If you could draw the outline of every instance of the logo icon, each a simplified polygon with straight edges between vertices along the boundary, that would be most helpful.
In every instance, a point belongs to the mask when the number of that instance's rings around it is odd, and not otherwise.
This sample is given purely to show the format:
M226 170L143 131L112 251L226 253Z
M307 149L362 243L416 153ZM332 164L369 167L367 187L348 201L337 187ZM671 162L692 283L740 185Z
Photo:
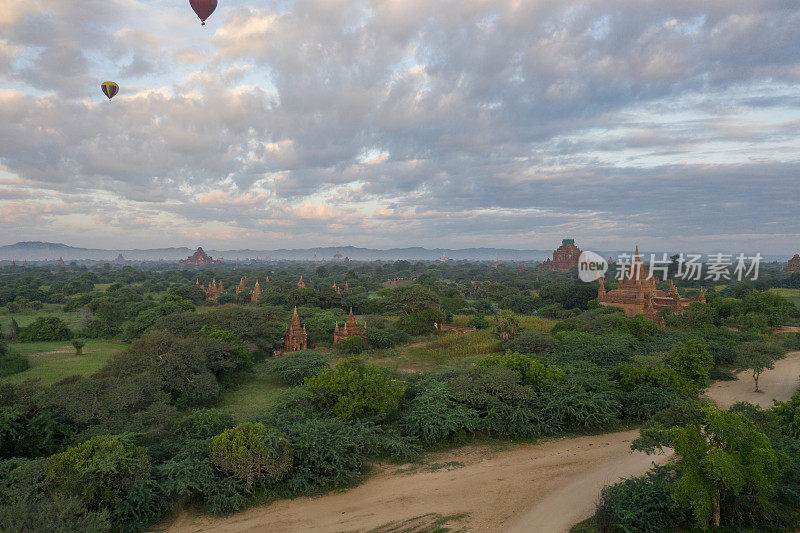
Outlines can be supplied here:
M608 261L598 254L590 251L584 251L579 255L578 268L578 276L581 281L591 283L604 276L608 269Z

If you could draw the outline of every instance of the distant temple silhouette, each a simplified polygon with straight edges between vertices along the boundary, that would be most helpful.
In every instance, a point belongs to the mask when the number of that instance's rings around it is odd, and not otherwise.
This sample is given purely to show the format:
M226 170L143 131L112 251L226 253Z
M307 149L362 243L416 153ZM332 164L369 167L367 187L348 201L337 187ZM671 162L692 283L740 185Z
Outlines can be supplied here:
M573 239L563 239L561 244L553 253L552 260L548 258L545 262L540 265L542 269L566 271L578 267L579 258L582 252L575 244Z

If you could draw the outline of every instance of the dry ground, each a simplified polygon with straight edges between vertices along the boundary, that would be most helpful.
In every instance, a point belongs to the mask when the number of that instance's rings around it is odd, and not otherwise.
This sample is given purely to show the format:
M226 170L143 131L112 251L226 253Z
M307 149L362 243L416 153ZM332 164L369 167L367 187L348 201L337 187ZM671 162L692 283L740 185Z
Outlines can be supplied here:
M484 445L474 445L437 454L428 459L433 463L453 463L453 467L443 469L383 467L361 485L345 492L280 501L225 518L197 516L185 511L171 526L169 531L180 533L207 531L223 532L370 531L410 531L427 529L425 516L453 517L445 525L468 531L517 531L562 532L591 515L601 488L623 477L641 474L650 468L652 461L664 462L668 457L629 452L630 441L638 435L637 430L602 435L550 440L535 444L510 446L507 450L495 451ZM708 390L708 396L724 407L742 399L770 407L773 397L785 401L796 390L800 373L800 352L793 352L760 378L764 393L753 393L752 379L746 374L736 381L717 383Z

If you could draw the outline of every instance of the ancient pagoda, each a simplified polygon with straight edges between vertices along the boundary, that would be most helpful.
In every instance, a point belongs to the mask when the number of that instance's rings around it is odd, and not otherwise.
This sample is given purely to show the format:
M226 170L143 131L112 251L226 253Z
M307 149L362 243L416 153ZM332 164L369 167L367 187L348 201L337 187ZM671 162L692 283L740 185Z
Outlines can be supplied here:
M216 282L215 278L206 288L203 284L199 284L199 279L196 281L196 285L204 291L207 301L216 302L223 293L223 288L222 281Z
M646 266L641 260L637 246L630 266L619 281L618 288L607 292L603 278L599 278L598 303L603 306L617 307L624 310L627 316L642 315L663 327L665 320L655 314L662 309L669 309L675 314L682 314L691 303L697 301L705 303L705 294L702 288L698 299L684 298L679 295L677 288L671 279L669 288L667 292L656 288L658 280L650 274Z
M362 337L366 342L367 336L366 332L367 327L365 322L362 327L357 324L352 308L350 308L349 314L343 328L340 329L337 321L336 323L334 333L334 344L337 344L341 341L354 336Z
M553 253L552 259L548 258L545 262L541 264L541 268L551 270L567 271L578 267L579 258L582 252L575 244L574 239L563 239L561 244Z
M197 251L191 256L186 259L179 262L181 268L188 266L201 266L211 264L218 264L221 260L216 261L212 258L206 254L202 247L198 247Z
M787 265L782 270L786 272L795 273L800 272L800 254L795 254L792 258L788 260Z
M295 307L290 323L285 332L284 345L284 352L294 352L308 349L307 339L307 335L305 326L301 324L299 316Z
M258 279L255 283L254 288L251 294L251 303L256 303L258 302L260 298L262 293Z
M236 288L234 293L239 294L245 291L246 291L247 277L245 276L241 278L240 277L240 282L238 286Z
M298 283L297 284L298 289L304 289L306 288L306 284L304 283L302 275L301 275Z

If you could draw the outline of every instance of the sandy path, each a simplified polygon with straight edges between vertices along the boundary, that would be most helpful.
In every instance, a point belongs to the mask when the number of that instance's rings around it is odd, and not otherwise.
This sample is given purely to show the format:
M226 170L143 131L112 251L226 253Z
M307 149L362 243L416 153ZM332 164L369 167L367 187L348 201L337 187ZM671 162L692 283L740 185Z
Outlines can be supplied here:
M281 501L255 508L225 519L183 513L171 526L170 531L182 533L202 531L230 532L367 531L393 522L395 526L405 523L407 528L385 528L393 531L414 530L412 519L432 512L445 516L468 513L467 517L457 521L457 525L471 531L525 531L562 532L591 515L601 488L621 478L641 474L649 469L653 461L664 463L666 455L652 456L629 451L630 441L638 436L638 429L603 435L551 440L537 444L513 446L506 450L494 452L486 446L470 446L435 455L429 461L441 463L457 461L462 465L450 470L429 471L424 468L410 473L398 472L399 467L384 468L359 486L344 492L313 498L308 497ZM800 352L794 352L761 377L762 394L752 393L752 380L748 375L738 381L717 383L708 390L708 396L725 406L741 399L769 407L772 398L787 399L795 392L800 371Z
M706 394L721 407L726 408L739 401L744 401L764 407L772 407L774 398L782 401L790 398L800 385L800 352L791 352L787 357L776 362L774 370L765 372L759 379L759 388L762 392L754 393L754 382L751 375L744 373L738 374L738 380L716 382L707 390Z

